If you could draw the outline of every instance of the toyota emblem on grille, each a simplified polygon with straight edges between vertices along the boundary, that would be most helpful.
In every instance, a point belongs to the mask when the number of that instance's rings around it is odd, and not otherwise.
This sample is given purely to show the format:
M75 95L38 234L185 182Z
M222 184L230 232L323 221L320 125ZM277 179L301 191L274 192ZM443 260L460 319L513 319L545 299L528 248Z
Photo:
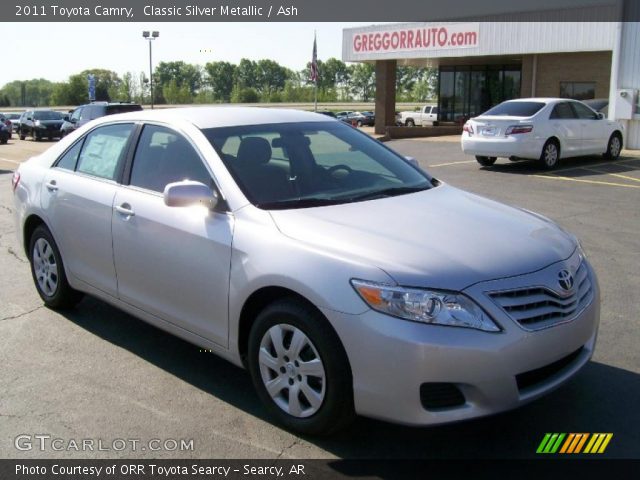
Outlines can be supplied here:
M561 288L566 291L570 291L573 287L574 283L574 277L568 270L564 269L558 273L558 281Z

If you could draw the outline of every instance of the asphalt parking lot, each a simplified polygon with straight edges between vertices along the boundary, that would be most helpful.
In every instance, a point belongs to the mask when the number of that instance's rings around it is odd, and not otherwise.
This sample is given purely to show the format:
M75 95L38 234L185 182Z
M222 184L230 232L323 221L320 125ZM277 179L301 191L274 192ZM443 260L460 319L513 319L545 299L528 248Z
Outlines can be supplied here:
M640 458L640 410L637 405L640 392L640 308L636 302L640 286L640 154L625 151L619 161L607 162L599 157L566 160L554 173L541 172L535 164L500 161L492 168L480 168L473 159L462 154L456 138L398 140L387 144L405 155L413 156L436 177L452 185L544 214L579 236L599 276L602 292L602 320L594 359L580 374L556 392L519 410L466 423L428 428L408 428L360 418L348 430L328 439L302 438L287 432L269 421L252 387L248 373L92 298L85 298L74 311L59 313L43 308L32 283L27 261L15 238L10 173L20 162L46 148L50 143L14 140L0 147L0 414L0 458L86 457L91 458L490 458L535 457L535 450L546 432L610 432L614 435L604 457ZM65 439L104 439L109 445L113 439L194 439L192 451L52 451L18 451L13 440L20 434L45 434Z

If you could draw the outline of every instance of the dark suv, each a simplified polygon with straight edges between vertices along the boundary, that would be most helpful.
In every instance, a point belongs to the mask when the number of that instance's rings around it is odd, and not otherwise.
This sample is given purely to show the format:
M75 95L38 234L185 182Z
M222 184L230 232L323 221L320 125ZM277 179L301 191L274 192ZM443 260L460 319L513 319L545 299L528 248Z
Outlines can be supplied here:
M31 136L36 142L45 137L49 139L61 137L60 129L63 123L64 114L51 110L28 110L23 113L20 119L20 124L18 132L20 140L24 140L27 136Z
M142 110L142 108L139 104L127 103L94 102L94 103L83 105L78 107L72 111L68 119L66 119L61 129L62 136L67 134L87 123L92 120L103 116Z

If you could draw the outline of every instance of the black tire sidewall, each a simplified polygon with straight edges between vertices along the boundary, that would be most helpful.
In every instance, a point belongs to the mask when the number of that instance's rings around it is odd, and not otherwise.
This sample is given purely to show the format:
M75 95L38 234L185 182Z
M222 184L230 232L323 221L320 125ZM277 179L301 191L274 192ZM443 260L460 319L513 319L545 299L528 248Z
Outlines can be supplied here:
M479 156L475 156L476 160L480 165L484 167L488 167L493 166L497 159L496 157Z
M250 332L248 346L248 365L251 376L259 397L271 415L289 430L305 434L320 435L327 435L341 428L353 418L353 393L352 380L347 356L342 345L326 319L316 310L294 299L278 300L267 307L257 316ZM326 388L323 403L318 412L308 418L296 418L283 411L274 402L264 386L259 367L258 356L261 340L268 329L277 324L288 324L300 329L313 343L319 354L325 369Z

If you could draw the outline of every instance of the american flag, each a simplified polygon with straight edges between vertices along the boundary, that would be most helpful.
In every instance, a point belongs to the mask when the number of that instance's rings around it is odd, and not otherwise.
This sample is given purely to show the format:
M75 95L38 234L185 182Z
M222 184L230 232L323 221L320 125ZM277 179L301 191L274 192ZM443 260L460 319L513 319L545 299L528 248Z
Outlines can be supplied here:
M317 82L318 78L317 52L316 38L314 33L314 40L313 47L312 60L310 70L310 78L312 82Z

